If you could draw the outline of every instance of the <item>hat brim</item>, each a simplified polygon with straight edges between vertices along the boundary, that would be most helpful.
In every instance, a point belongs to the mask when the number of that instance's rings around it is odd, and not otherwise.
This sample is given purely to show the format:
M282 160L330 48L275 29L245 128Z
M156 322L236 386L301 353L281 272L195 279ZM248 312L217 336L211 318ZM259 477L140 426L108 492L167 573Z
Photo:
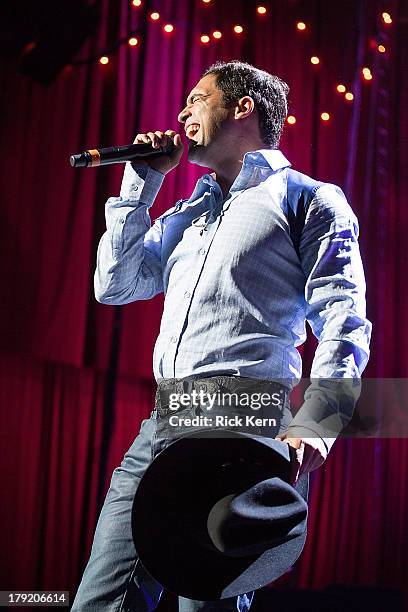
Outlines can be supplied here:
M210 430L198 432L179 438L160 453L148 468L139 485L134 502L132 516L132 531L137 552L146 570L167 590L191 599L206 600L218 600L260 588L280 577L299 557L306 539L306 530L299 536L282 542L260 554L241 557L229 557L217 550L210 539L206 528L208 515L215 502L225 495L240 492L262 480L276 474L288 481L290 470L290 447L279 440L230 431ZM295 488L307 502L308 493L308 476L300 478Z

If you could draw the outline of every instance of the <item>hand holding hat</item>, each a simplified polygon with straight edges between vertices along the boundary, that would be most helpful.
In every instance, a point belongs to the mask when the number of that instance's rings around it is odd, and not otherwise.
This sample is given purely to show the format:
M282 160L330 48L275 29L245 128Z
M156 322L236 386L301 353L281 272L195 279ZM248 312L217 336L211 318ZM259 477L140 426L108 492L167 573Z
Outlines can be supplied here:
M284 434L278 436L275 438L286 443L295 450L292 457L291 468L291 473L289 482L294 485L298 480L301 475L309 473L323 464L327 457L327 449L321 437L305 438L296 437L290 434L289 430Z

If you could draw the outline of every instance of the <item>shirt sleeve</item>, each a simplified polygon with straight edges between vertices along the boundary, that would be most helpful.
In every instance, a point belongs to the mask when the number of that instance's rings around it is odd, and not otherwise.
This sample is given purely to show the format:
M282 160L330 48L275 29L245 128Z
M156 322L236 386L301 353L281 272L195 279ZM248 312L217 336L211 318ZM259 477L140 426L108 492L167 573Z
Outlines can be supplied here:
M365 292L366 288L363 268L358 243L359 228L357 219L340 188L330 184L323 184L317 191L308 209L300 244L301 265L305 275L305 296L306 317L318 342L311 369L311 383L304 396L304 402L288 428L288 435L305 439L321 437L328 452L338 435L351 419L355 404L361 392L361 376L369 357L369 345L372 327L366 316Z
M138 300L148 299L163 291L161 259L161 224L159 219L152 226L149 211L162 184L164 175L148 166L137 166L128 162L126 165L119 197L112 197L107 200L105 207L106 231L101 238L97 252L97 261L94 279L95 298L103 304L119 305Z

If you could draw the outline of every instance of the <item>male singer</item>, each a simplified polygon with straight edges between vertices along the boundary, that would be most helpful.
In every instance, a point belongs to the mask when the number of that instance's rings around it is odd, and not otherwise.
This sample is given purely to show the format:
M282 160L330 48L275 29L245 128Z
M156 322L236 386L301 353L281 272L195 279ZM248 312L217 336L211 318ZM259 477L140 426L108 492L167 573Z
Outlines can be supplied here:
M202 175L189 199L181 200L152 224L149 212L165 176L180 163L184 149L181 135L172 130L138 133L135 143L151 143L157 148L171 139L176 147L172 153L140 163L127 164L119 197L108 199L106 206L107 229L99 244L95 277L95 296L100 303L118 305L149 298L165 292L164 312L154 352L154 373L159 385L170 379L203 380L216 392L220 375L233 391L249 379L271 381L286 393L301 376L301 359L296 347L304 342L306 319L319 341L313 361L312 378L358 380L368 360L371 325L365 315L365 282L358 245L358 222L343 193L336 185L320 183L292 169L278 147L287 112L288 87L282 80L252 66L236 61L212 65L188 96L186 105L178 117L188 140L188 161L212 169L213 173ZM114 474L97 526L90 558L74 603L72 610L147 611L156 608L163 588L143 569L133 545L130 522L132 503L139 480L154 456L172 440L161 440L156 437L157 410L141 425L141 431ZM332 400L330 389L316 386L305 397L305 402L293 420L286 404L279 430L279 438L295 449L292 481L322 464L335 438L336 427L326 427L331 418L344 426L351 417L354 402ZM198 610L248 610L252 600L252 593L217 602L200 602L179 598L180 610L187 612Z

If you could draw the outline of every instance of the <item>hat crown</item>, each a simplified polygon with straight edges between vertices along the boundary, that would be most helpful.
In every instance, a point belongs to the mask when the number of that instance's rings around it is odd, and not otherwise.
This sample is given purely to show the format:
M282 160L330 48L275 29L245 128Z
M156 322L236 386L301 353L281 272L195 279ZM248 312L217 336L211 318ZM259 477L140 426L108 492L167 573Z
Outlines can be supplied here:
M214 546L225 555L234 556L242 556L260 554L270 548L301 535L306 530L307 504L300 494L286 482L278 477L274 477L256 484L238 495L232 494L225 496L215 503L209 513L207 524L207 529Z

